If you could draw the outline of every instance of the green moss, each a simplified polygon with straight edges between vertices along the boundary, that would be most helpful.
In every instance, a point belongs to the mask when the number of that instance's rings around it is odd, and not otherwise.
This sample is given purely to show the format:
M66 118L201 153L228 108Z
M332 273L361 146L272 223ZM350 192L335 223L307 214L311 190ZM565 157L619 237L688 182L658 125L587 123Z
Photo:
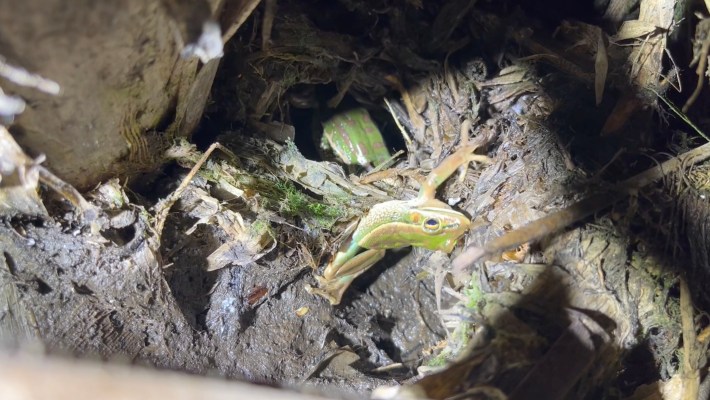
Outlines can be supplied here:
M445 365L451 360L456 358L462 350L466 348L474 333L474 325L464 318L460 320L451 333L448 338L446 347L437 355L427 362L427 365L431 367L437 367ZM479 285L479 281L473 276L468 287L464 288L462 292L466 299L462 306L472 314L477 314L485 301L485 294ZM467 312L462 310L465 314Z
M276 236L273 230L269 221L264 219L257 219L250 225L249 233L252 238L259 238L259 240L265 243L272 240L276 240Z
M288 180L281 179L265 171L259 174L251 173L244 170L239 163L228 160L208 160L198 173L203 178L210 182L220 184L224 188L232 188L258 194L260 200L259 205L264 209L279 213L285 217L299 217L305 225L321 229L329 229L336 221L345 217L347 209L343 206L348 199L329 196L330 204L317 200ZM182 140L177 142L169 156L175 159L185 167L189 168L199 160L202 154L194 150L194 146ZM288 146L295 146L289 142ZM235 189L229 192L236 193Z
M268 220L261 219L257 219L252 223L251 228L254 232L262 233L271 230L271 228L270 224Z
M426 366L431 367L442 367L448 364L451 354L450 350L448 348L443 350L437 355L426 362Z
M478 309L480 302L484 300L484 295L481 289L478 285L478 281L473 276L471 280L470 286L464 289L463 293L467 299L465 306L468 309L474 310Z
M345 210L341 207L321 203L298 190L294 184L288 181L282 181L277 183L277 187L283 196L283 203L281 201L280 212L287 216L298 216L304 219L304 221L315 223L319 228L329 228L339 219L345 215Z
M455 338L457 345L456 349L460 350L466 347L473 333L473 324L465 322L467 323L462 322L457 328L452 336Z

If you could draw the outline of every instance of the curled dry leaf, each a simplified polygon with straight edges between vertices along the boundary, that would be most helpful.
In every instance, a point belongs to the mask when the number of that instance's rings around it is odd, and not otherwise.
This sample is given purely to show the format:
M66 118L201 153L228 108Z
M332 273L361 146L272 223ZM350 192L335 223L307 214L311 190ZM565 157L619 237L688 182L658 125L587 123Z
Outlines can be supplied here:
M235 220L241 220L241 216L237 213L230 211L225 211L216 217L219 226L221 226L230 237L230 239L213 252L208 258L208 271L220 269L230 264L234 265L243 266L258 260L271 251L276 247L276 241L272 232L269 224L265 221L258 220L248 225L243 221L238 225Z
M38 160L33 160L27 156L4 126L0 126L0 215L26 214L33 215L46 215L47 212L38 195L39 169Z

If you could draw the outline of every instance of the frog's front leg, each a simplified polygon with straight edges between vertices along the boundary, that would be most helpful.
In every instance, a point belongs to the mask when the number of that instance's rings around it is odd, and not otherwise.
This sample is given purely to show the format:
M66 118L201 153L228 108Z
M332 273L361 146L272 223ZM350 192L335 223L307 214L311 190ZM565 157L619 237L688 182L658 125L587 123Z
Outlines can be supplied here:
M462 147L442 161L439 165L430 172L426 180L421 186L418 198L420 200L427 200L435 198L436 189L461 166L473 161L485 163L490 163L491 159L483 155L473 154L478 147L476 144Z
M385 253L385 249L368 249L356 255L347 257L348 252L338 253L335 258L325 269L323 276L316 276L319 285L318 289L306 284L306 289L309 293L319 295L325 298L333 305L339 304L343 294L347 289L353 280L368 269L383 257ZM356 250L362 250L358 246ZM352 247L357 246L354 243Z

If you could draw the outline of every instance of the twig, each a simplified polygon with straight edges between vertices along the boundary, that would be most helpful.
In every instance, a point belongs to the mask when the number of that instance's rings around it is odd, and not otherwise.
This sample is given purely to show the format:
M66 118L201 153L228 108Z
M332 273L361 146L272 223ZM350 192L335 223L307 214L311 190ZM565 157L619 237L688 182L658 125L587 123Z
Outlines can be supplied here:
M49 79L44 78L38 74L33 74L22 68L13 66L7 63L4 57L0 56L0 75L6 79L21 86L30 87L49 94L55 95L59 94L61 89L59 84Z
M260 0L246 0L242 2L226 2L225 9L223 11L222 22L227 22L229 26L222 35L222 39L223 43L228 42L238 29L247 19L260 2Z
M696 70L696 72L698 79L695 90L688 99L682 109L685 114L696 100L702 91L705 79L705 70L707 66L707 60L710 49L710 38L706 38L702 43L699 52L693 56L695 56L698 63ZM698 24L698 29L700 30L704 27L708 26L708 22L702 21Z
M409 150L412 145L412 140L406 130L402 125L399 120L391 104L387 98L385 98L384 101L392 117L402 136Z
M698 398L700 379L700 372L698 369L698 358L706 353L698 351L696 331L693 319L693 305L686 279L680 277L680 307L683 343L682 361L682 370L681 374L682 380L682 400L694 400Z
M62 180L47 169L41 165L37 165L40 181L45 184L68 200L74 207L78 209L86 222L92 222L99 216L99 209L90 203L71 185Z
M709 137L688 118L688 116L674 104L667 99L659 93L652 89L648 89L653 91L656 96L662 100L673 112L687 124L697 133L701 136L708 141L710 141L710 137Z
M169 212L176 201L180 198L182 194L206 160L216 148L225 149L217 141L208 148L182 181L179 187L167 197L156 204L155 211L155 232L160 235Z
M532 241L536 241L544 237L557 232L568 226L610 206L638 190L686 165L696 164L710 158L710 142L647 170L614 186L611 191L586 198L566 208L541 218L509 232L488 242L481 247L471 246L452 261L452 273L459 278L464 278L469 267L479 260Z
M262 36L262 51L264 51L270 47L271 36L276 9L276 0L266 0L265 2L264 13L261 32Z

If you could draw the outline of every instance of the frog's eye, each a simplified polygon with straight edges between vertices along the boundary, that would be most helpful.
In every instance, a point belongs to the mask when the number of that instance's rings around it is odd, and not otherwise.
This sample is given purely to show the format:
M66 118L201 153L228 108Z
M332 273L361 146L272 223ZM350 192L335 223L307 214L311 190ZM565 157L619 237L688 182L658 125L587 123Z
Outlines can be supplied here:
M427 232L431 233L435 233L439 230L441 225L439 220L436 218L430 218L432 217L425 219L423 223L423 229Z

